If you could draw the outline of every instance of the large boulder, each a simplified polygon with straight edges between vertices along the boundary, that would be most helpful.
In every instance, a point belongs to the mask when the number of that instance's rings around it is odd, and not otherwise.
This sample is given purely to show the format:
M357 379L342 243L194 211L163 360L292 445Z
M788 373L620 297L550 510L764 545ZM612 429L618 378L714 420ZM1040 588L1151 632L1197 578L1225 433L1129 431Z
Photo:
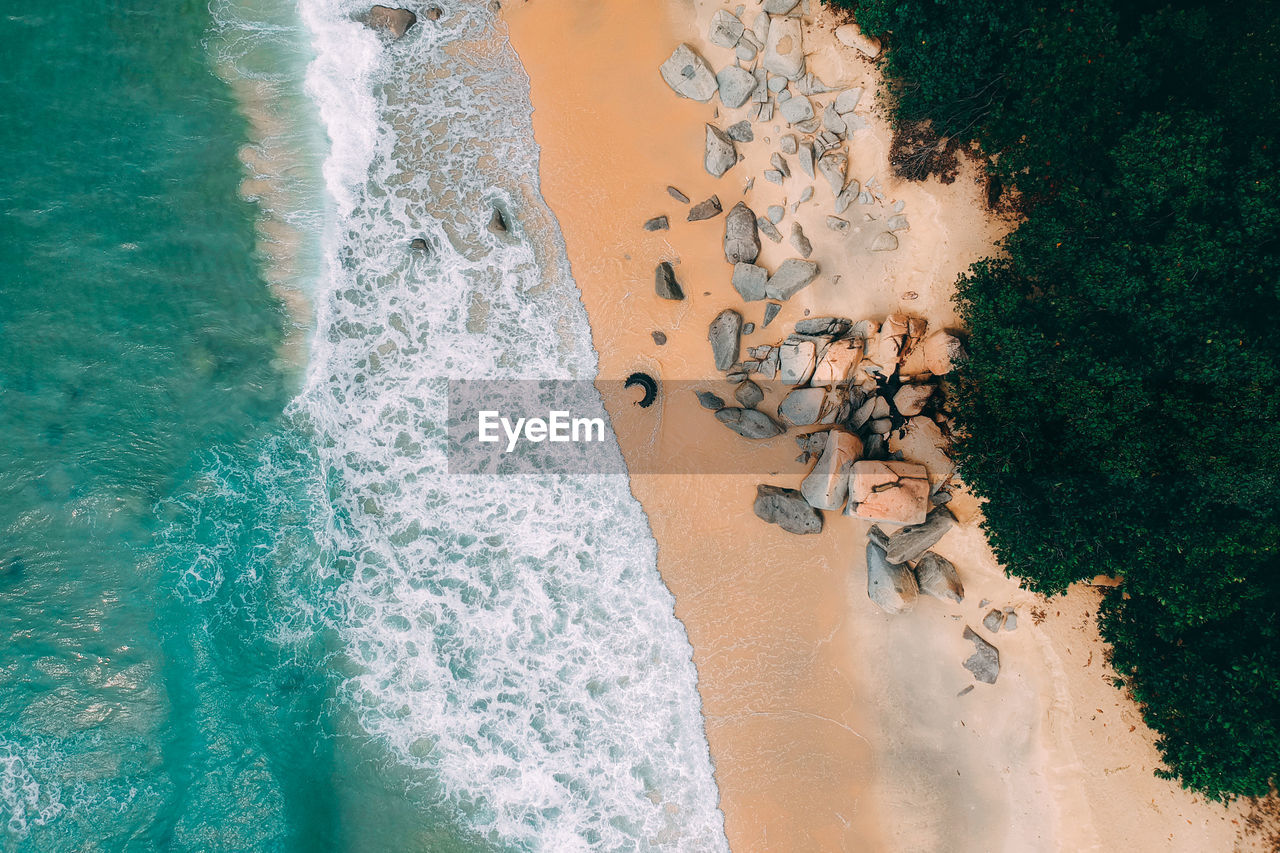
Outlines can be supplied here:
M774 437L785 432L784 428L762 412L748 408L726 407L716 411L716 419L738 434L749 439L761 440Z
M765 268L749 263L737 263L734 268L732 278L732 284L744 301L755 301L765 299L768 273Z
M737 162L737 152L734 142L723 132L711 124L706 124L706 147L704 161L704 166L709 173L716 177L720 177Z
M909 562L919 559L926 551L934 546L955 524L955 517L944 507L938 507L929 512L923 522L905 527L889 537L888 557L895 562ZM881 463L901 465L905 463Z
M808 504L800 491L760 483L757 487L757 495L752 509L758 517L767 522L776 524L788 532L800 535L820 533L824 524L821 513Z
M417 21L416 15L409 10L378 5L373 5L370 10L367 20L367 25L372 29L385 31L395 40L400 39Z
M692 206L687 216L687 221L703 221L714 217L722 212L722 207L718 196L714 195Z
M804 385L812 375L816 364L817 353L815 342L807 340L787 340L779 346L779 367L778 380L785 385Z
M963 635L964 639L972 641L975 646L975 652L963 664L974 676L977 681L990 684L996 683L1000 669L1000 661L998 649L984 639L966 625Z
M765 0L763 8L763 12L776 15L784 15L788 13L798 4L799 0Z
M847 154L841 150L824 154L817 162L816 166L819 173L825 178L832 189L833 194L838 194L843 190L845 182L849 159Z
M936 386L929 384L903 384L893 396L893 403L898 413L904 417L909 418L919 415L935 392Z
M818 263L811 261L791 258L784 261L769 279L765 292L768 298L785 301L814 280L819 273Z
M829 397L835 399L835 395L830 395L825 388L798 388L789 392L780 403L778 407L779 417L789 424L796 426L805 426L823 423L834 423L839 411L838 402L833 402Z
M857 50L870 58L878 56L881 50L881 44L878 39L865 35L854 22L837 27L834 33L840 43Z
M737 45L744 31L744 25L738 17L730 12L722 9L715 12L710 23L708 33L708 40L718 46L731 49Z
M790 124L800 124L815 118L815 113L812 104L806 96L796 95L780 103L779 110L783 118Z
M920 591L939 599L963 602L964 590L955 566L949 560L929 550L920 559L915 568L916 577Z
M866 548L867 578L867 590L869 598L882 609L888 613L895 614L910 610L919 594L915 577L908 566L889 562L883 549L874 542L868 541Z
M927 370L936 375L945 375L951 372L958 363L964 359L966 355L963 345L958 338L944 330L937 330L925 337L919 346L923 353Z
M804 74L805 60L802 42L802 23L798 17L774 17L770 21L763 60L764 68L769 72L795 81Z
M660 298L677 301L685 298L681 287L676 278L672 265L667 260L658 264L655 270L655 292Z
M800 490L810 505L818 509L839 511L842 507L848 494L849 470L862 453L863 445L858 436L839 430L831 430L826 433L826 441L820 456L812 469L802 482Z
M826 348L816 367L811 381L812 385L833 386L841 384L850 378L862 358L864 343L862 339L843 339L834 342Z
M741 107L751 95L756 85L755 79L751 72L736 65L730 65L719 71L716 77L721 101L726 107L733 109ZM737 135L741 135L741 131L737 131ZM730 132L731 137L736 134Z
M716 370L727 371L738 361L739 355L742 318L739 313L731 309L727 309L720 312L709 326L708 338L711 343Z
M761 246L754 212L742 202L738 202L727 215L725 223L724 252L726 261L735 264L743 263L750 264L756 260Z
M923 466L905 462L861 460L853 465L850 477L849 514L868 520L887 523L911 525L925 523L928 510L930 489L927 472ZM889 558L894 563L908 562L890 553Z
M716 77L709 64L687 44L680 44L660 68L660 73L666 83L680 96L703 102L709 101L716 93L718 88Z

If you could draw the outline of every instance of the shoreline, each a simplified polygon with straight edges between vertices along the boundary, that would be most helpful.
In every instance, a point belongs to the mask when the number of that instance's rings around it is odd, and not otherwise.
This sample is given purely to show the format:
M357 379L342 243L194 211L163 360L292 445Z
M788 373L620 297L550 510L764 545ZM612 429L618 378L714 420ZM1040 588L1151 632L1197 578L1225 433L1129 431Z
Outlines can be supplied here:
M1097 594L1091 587L1045 602L1003 576L977 526L977 507L957 512L962 522L936 549L958 566L967 591L963 605L924 599L913 612L889 618L866 599L863 552L867 525L829 512L822 535L797 537L759 520L750 512L754 485L760 481L795 488L808 468L793 461L791 434L750 447L707 417L700 421L634 421L610 405L618 438L628 459L655 442L676 449L685 435L716 429L717 453L749 458L768 478L748 475L632 475L631 488L649 516L661 571L694 649L707 736L731 849L1106 849L1161 839L1162 849L1229 849L1240 808L1224 809L1154 777L1154 743L1132 704L1111 686L1093 616ZM894 180L888 167L889 130L875 93L881 84L874 64L835 44L825 8L805 24L807 61L827 84L865 87L859 111L870 126L851 135L849 175L865 182L875 174L888 202L903 200L911 225L897 251L872 255L820 225L831 209L829 190L792 215L790 204L802 185L792 180L777 187L759 178L784 121L756 122L757 143L745 147L746 158L718 180L702 170L703 123L725 126L745 116L717 105L677 98L658 75L658 66L683 41L720 68L732 55L704 39L711 16L720 7L709 2L618 0L607 9L542 1L504 11L511 39L531 80L541 190L562 231L590 322L601 378L648 368L663 380L704 380L709 389L728 398L733 390L711 370L706 324L724 307L738 310L758 327L743 345L775 343L805 314L882 318L896 309L929 320L931 329L957 325L951 298L958 273L989 253L1006 227L984 205L981 185L967 161L954 184ZM763 305L741 302L720 248L725 221L684 222L686 208L668 196L668 184L680 188L695 203L715 193L726 210L743 197L747 177L758 178L744 199L757 212L786 201L789 227L794 214L813 243L820 279L788 301L769 329L760 329ZM1003 667L999 684L963 692L973 679L960 665L969 649L959 633L966 623L978 627L988 598L995 607L1015 606L1020 629L998 635ZM689 298L667 303L652 296L653 266L670 260ZM763 240L761 263L772 268L795 251ZM645 219L668 215L671 231L643 232Z

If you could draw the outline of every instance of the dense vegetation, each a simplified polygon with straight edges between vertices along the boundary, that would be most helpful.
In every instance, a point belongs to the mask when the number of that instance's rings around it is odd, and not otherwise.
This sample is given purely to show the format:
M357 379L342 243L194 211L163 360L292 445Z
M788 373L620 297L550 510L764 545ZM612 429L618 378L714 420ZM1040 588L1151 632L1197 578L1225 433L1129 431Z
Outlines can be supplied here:
M996 257L976 265L959 283L959 303L970 334L971 359L956 384L961 470L968 484L987 500L987 531L999 559L1031 588L1050 594L1101 573L1125 578L1100 609L1101 625L1117 668L1156 731L1169 774L1209 796L1266 795L1280 776L1280 239L1280 7L1268 2L1113 0L831 0L850 8L865 30L886 40L885 66L899 123L929 120L940 137L976 141L990 158L993 178L1015 195L1026 217Z

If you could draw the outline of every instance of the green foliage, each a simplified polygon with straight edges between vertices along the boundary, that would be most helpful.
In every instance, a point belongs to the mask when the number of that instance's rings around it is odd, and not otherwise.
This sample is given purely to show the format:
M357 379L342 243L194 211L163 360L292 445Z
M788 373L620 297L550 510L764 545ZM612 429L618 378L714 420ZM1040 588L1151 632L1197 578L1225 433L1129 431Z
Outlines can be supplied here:
M959 283L959 307L970 333L970 360L955 382L961 472L973 490L987 499L986 528L997 557L1030 588L1050 594L1101 573L1126 579L1101 611L1103 634L1113 646L1114 663L1156 730L1169 771L1188 786L1214 797L1265 794L1280 776L1280 368L1280 108L1274 95L1280 74L1280 14L1274 4L1108 0L1050 3L1015 0L864 0L850 5L863 29L888 40L884 67L901 121L932 120L941 133L976 139L992 157L992 172L1025 200L1026 219L1006 241L1000 256L977 263Z

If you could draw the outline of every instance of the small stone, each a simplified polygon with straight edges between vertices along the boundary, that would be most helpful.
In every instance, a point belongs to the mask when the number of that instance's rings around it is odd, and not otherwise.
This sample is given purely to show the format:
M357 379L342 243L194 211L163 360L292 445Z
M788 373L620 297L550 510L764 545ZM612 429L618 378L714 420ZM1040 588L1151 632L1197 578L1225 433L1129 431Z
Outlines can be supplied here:
M721 203L717 196L713 196L693 206L690 211L687 217L687 221L700 221L712 218L722 212Z
M741 314L731 309L725 309L716 316L709 326L708 335L712 348L716 370L729 371L739 359L740 336L742 321Z
M756 81L752 73L736 65L729 65L717 73L717 81L721 102L730 109L736 109L746 103L755 88Z
M859 185L857 181L853 180L848 183L837 195L834 201L834 209L837 214L843 214L852 203L857 199L859 192Z
M796 138L794 134L784 134L779 141L779 147L782 153L790 155L796 154L798 147Z
M750 122L746 120L742 120L728 127L725 132L728 137L736 142L752 142L754 139L753 129Z
M842 151L830 152L822 156L817 164L817 168L831 187L833 194L838 194L844 188L848 163L848 156Z
M744 62L751 62L756 56L759 49L748 37L744 31L744 36L734 48L736 58Z
M700 404L708 410L717 411L724 408L725 404L724 400L714 393L707 391L697 391L695 393Z
M870 250L874 252L890 251L898 249L898 239L893 233L886 231L877 235L873 240L870 246Z
M835 216L827 216L826 221L827 227L831 230L840 233L847 233L851 227L848 221Z
M777 524L788 532L799 535L821 533L823 522L821 513L809 505L799 491L760 483L757 487L757 495L753 505L753 511L758 517L767 522Z
M782 240L782 236L774 224L768 218L762 217L757 217L757 226L762 234L773 242L778 243Z
M667 260L658 264L655 270L655 292L660 298L669 300L678 301L685 298L682 288L676 279L672 265Z
M1017 627L1017 612L1011 607L1004 610L1005 618L1003 628L1006 632L1014 631Z
M742 335L748 335L752 334L755 330L755 323L748 322L744 324L742 330Z
M768 218L772 223L777 224L781 222L785 215L785 208L780 205L772 205L767 208L767 214Z
M666 83L680 96L703 102L709 101L715 94L718 88L714 73L708 63L687 44L681 44L661 66L660 73Z
M755 261L760 251L760 244L755 213L742 202L738 202L726 216L723 246L726 261L735 264L742 263L749 264Z
M855 110L858 105L863 93L862 88L851 88L840 93L833 102L836 113L843 117Z
M709 25L708 40L715 45L726 48L734 48L741 38L744 30L744 26L739 18L726 10L718 10L713 16Z
M747 408L754 408L762 402L764 398L764 394L761 388L754 382L750 380L744 380L735 390L735 397L740 404Z
M812 253L812 247L811 243L805 235L800 224L797 222L792 225L790 241L794 248L805 258L809 258Z
M909 224L905 215L898 214L890 217L886 222L885 227L890 231L909 230Z
M991 633L997 633L1003 625L1005 618L1004 614L1001 610L995 609L991 609L986 615L983 620L984 627Z
M734 266L732 285L744 301L755 301L764 299L768 277L768 273L766 269L751 263L739 263Z
M784 179L783 175L780 171L771 169L764 172L764 177L769 181L776 184L781 185Z
M797 125L815 118L815 114L812 104L806 96L795 96L784 101L779 97L780 104L779 109L783 117L789 124Z
M737 153L736 148L732 140L720 130L711 124L706 124L704 166L707 172L716 177L721 177L730 168L737 163Z
M683 192L673 186L668 186L667 191L673 198L683 203L687 204L691 201Z
M834 134L840 135L845 133L847 129L846 125L844 121L835 110L834 104L828 104L823 111L823 124L824 128Z
M797 203L798 204L802 204L808 201L813 197L814 191L812 186L806 186L802 191Z
M798 152L800 165L802 170L807 176L811 178L815 177L815 169L814 152L812 144L808 141L799 143Z
M764 327L767 327L777 315L781 309L781 305L778 303L770 302L766 304L763 322Z
M668 340L667 336L664 332L655 330L651 332L651 336L655 344L661 346L666 344Z
M788 81L785 77L776 76L768 77L767 86L768 90L776 94L781 92L786 89Z
M645 222L643 226L644 230L651 232L668 229L669 225L668 216L662 215L650 219Z
M784 261L770 278L765 292L768 298L785 301L813 281L819 273L819 267L815 262L791 258Z
M727 427L745 438L756 440L763 440L780 435L786 430L759 410L733 407L726 407L716 412L716 418Z

